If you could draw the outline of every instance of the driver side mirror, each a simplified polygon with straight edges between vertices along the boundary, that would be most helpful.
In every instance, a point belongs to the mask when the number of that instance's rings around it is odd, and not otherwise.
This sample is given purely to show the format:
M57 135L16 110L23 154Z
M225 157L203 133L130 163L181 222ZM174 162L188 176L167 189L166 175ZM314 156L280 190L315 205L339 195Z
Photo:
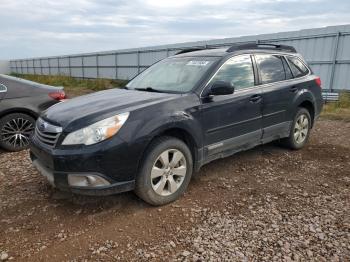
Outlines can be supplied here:
M211 96L222 95L226 95L233 94L234 92L234 87L231 83L224 81L215 81L211 86L209 89L209 91L208 95Z

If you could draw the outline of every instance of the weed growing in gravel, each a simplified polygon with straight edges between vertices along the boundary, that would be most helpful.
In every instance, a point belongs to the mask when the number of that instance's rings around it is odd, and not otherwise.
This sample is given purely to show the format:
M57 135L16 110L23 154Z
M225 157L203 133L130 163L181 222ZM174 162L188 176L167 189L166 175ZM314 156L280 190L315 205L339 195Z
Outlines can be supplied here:
M341 120L350 121L350 93L341 93L339 101L335 102L328 103L325 105L321 116L325 118Z

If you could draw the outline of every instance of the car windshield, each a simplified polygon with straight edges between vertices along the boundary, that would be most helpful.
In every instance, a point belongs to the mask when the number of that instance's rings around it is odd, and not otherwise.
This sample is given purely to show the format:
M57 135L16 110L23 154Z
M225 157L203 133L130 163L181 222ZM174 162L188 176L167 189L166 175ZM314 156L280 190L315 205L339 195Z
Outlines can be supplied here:
M219 59L216 57L177 57L164 59L144 71L127 84L127 89L132 89L159 92L168 92L183 93L191 91L200 79L214 62Z

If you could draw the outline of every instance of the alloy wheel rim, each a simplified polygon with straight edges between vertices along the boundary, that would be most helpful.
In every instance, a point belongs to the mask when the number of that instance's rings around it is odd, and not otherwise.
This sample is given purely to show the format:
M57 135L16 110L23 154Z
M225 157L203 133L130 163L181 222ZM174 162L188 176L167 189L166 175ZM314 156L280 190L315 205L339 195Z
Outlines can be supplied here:
M299 116L295 124L294 131L294 138L296 142L296 143L300 144L304 142L307 136L309 129L309 122L308 117L304 114L303 114Z
M168 149L161 153L157 158L153 165L151 172L151 181L152 187L155 193L162 196L168 196L175 193L180 187L183 182L187 172L187 164L186 159L183 153L176 149Z
M1 130L1 133L2 141L11 146L15 148L20 148L25 147L29 145L29 140L34 130L34 127L32 122L26 119L22 118L14 118L9 121L5 124Z

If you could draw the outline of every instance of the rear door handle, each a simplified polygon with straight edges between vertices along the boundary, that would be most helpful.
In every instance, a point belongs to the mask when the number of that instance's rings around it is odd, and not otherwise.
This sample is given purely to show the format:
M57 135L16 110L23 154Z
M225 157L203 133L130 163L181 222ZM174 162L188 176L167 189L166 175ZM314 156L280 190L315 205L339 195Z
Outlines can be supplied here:
M250 97L250 102L255 103L257 103L261 101L262 96L260 95L256 94Z
M298 88L295 86L293 86L289 89L291 90L289 91L294 93L298 91Z

